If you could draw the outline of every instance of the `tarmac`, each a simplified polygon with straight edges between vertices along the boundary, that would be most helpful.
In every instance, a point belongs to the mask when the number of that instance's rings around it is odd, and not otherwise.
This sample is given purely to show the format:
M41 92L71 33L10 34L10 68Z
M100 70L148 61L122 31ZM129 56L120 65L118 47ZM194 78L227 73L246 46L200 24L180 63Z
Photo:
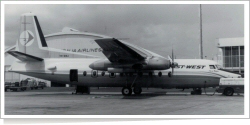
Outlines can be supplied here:
M143 91L141 95L124 96L121 93L121 88L91 88L91 95L83 94L72 95L71 92L75 89L71 87L69 88L62 88L58 87L54 88L39 89L41 90L31 90L15 92L5 92L5 115L244 115L244 94L229 96L225 96L220 93L215 93L215 95L211 97L215 89L213 88L207 90L207 96L203 90L203 95L190 95L191 88L183 91L176 89L158 89L148 88L150 89L143 88Z

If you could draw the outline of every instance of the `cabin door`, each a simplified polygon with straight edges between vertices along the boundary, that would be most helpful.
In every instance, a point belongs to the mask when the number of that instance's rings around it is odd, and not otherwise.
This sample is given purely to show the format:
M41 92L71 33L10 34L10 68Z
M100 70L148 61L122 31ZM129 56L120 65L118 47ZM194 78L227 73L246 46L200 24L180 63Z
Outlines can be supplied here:
M70 72L70 82L78 82L78 70L76 69L71 69Z

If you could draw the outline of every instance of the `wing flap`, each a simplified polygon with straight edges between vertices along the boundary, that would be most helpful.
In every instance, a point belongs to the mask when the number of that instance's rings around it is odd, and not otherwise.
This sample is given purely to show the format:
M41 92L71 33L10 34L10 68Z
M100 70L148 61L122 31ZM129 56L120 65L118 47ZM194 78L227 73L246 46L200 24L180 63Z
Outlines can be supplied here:
M30 55L16 51L9 51L6 53L8 53L13 56L22 61L43 61L43 59L41 58Z

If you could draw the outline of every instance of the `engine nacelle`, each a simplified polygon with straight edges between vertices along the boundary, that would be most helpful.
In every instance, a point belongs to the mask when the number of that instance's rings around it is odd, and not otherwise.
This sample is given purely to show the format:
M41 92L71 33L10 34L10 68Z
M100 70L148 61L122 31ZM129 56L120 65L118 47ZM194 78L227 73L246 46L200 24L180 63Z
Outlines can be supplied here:
M108 66L109 67L112 67L112 64L109 60L105 59L104 60L100 60L96 61L89 65L90 68L94 70L98 70L107 71Z
M148 61L147 65L143 67L143 69L148 70L165 70L170 68L171 67L171 63L170 60L160 57L152 57L148 59Z
M121 63L123 64L117 63L111 63L108 59L100 60L96 61L89 65L90 68L94 70L97 70L108 71L108 68L114 68L109 70L113 72L116 70L120 72L121 69L132 69L133 71L136 70L165 70L170 68L171 67L171 63L170 60L160 57L150 57L145 60L135 63Z

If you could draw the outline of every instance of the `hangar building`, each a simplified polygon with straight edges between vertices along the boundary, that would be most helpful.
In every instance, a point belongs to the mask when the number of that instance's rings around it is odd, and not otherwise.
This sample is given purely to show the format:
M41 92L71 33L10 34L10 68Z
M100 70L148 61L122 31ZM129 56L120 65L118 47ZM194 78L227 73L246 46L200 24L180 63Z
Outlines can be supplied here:
M102 51L98 44L93 40L97 39L104 38L109 36L107 36L86 32L80 32L77 30L70 28L67 27L63 28L62 32L54 33L53 34L45 35L45 38L48 45L48 47L52 48L61 49L67 51L71 51L79 53L92 55L101 57L105 57L104 56L101 52ZM15 58L7 53L8 51L15 50L15 46L13 46L6 49L5 50L5 82L17 82L27 78L30 78L30 76L21 75L14 73L10 72L6 72L11 65ZM53 87L60 86L64 86L64 85L54 82L50 83L50 81L43 80L35 78L38 81L42 81L46 82L49 86Z

